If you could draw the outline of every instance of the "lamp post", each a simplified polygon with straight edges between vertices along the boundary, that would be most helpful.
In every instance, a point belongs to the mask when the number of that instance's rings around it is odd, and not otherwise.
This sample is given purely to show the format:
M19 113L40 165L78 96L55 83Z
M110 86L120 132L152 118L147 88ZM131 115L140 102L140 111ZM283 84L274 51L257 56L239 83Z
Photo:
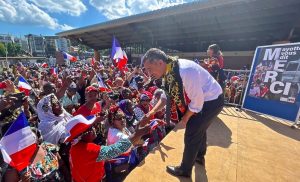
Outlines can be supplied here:
M8 64L7 58L8 54L7 44L5 43L4 42L5 47L5 51L6 55L5 62L7 69L9 67Z

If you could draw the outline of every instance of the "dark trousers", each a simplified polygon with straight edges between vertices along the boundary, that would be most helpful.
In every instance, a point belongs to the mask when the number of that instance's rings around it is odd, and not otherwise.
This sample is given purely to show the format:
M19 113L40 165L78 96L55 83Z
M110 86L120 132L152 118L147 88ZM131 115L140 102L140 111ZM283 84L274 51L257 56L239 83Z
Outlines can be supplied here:
M184 141L185 147L184 145L184 150L183 157L181 165L181 169L187 172L191 172L193 166L197 157L199 158L203 157L206 153L207 145L207 138L206 131L212 122L215 117L220 113L223 107L224 103L224 97L222 93L217 99L210 101L204 102L202 111L192 116L187 123L185 132Z

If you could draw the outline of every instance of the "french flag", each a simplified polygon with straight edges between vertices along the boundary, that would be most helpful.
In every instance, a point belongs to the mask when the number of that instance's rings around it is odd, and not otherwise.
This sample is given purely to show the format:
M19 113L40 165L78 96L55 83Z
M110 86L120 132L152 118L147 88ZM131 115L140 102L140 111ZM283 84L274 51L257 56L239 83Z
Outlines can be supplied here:
M119 69L119 70L123 70L125 66L127 63L128 59L125 51L123 51L118 41L114 36L113 38L112 46L111 57L112 59Z
M111 57L115 62L118 58L119 59L123 58L123 52L121 47L118 41L115 37L113 37L112 46Z
M101 77L98 75L97 74L97 79L100 91L109 91L109 90L106 85L103 81Z
M29 165L32 157L36 151L37 149L37 143L35 134L31 131L29 124L24 113L22 112L10 127L6 133L5 133L0 142L2 155L5 162L15 168L19 171L21 171Z
M51 74L54 75L58 75L58 68L51 68L50 71Z
M64 59L70 60L72 62L76 62L77 60L77 58L76 57L69 54L65 52L62 52L64 57Z
M30 91L32 88L25 79L24 77L20 76L19 79L18 86L17 84L19 91L20 89L20 91L25 93L25 95L29 96L30 92Z
M127 64L128 59L125 51L123 49L123 57L122 58L118 60L117 65L117 66L119 69L120 70L124 70Z
M73 139L83 133L81 132L84 131L88 129L94 122L96 118L97 117L93 115L86 117L85 117L81 115L77 115L70 119L66 125L67 136L65 140L65 142L69 142Z
M151 130L152 131L156 129L159 125L159 122L158 124L157 119L153 119L155 120L152 120L150 124Z

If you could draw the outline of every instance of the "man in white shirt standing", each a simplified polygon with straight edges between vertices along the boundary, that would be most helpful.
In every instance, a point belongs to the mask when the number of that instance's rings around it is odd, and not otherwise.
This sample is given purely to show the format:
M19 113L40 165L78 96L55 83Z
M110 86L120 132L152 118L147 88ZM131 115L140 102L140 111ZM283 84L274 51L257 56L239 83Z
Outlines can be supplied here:
M182 162L180 166L167 166L167 170L171 175L190 177L193 165L196 162L204 166L205 162L204 156L206 152L207 144L206 131L213 120L222 110L224 103L224 99L222 89L216 80L203 68L194 62L189 60L182 59L178 59L168 56L162 51L156 48L152 48L146 52L142 59L142 64L151 77L156 79L160 78L164 78L164 88L166 92L171 100L171 111L177 113L172 113L172 117L176 117L180 120L180 124L186 127L184 139L184 144L185 144ZM166 102L158 101L155 107L148 113L146 117L150 117L163 108Z

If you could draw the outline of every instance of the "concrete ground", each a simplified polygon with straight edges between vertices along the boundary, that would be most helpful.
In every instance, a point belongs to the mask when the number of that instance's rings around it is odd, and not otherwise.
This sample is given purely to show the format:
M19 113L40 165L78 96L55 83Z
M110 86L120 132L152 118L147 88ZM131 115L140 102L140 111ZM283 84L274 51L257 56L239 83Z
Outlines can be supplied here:
M300 181L300 130L290 128L290 123L285 122L268 116L255 114L250 112L237 111L232 107L226 107L211 125L208 131L208 149L206 157L206 168L196 164L193 170L192 178L179 178L169 175L166 171L166 165L175 165L180 163L182 158L184 129L180 128L176 128L164 139L156 150L149 154L143 162L126 178L125 182L174 182L178 181L185 182L204 182L208 181L212 182L216 181L225 182L261 182L281 182L285 181L292 182L296 182Z

